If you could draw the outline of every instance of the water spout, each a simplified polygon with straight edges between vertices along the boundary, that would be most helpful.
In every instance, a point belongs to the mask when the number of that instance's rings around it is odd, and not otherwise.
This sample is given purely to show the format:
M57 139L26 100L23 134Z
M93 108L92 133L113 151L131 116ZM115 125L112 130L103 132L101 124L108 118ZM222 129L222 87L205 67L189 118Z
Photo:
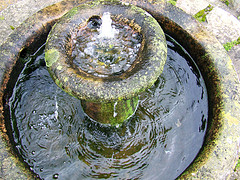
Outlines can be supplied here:
M100 33L98 37L100 38L104 38L109 39L114 38L117 33L118 35L118 30L113 27L112 26L112 20L110 16L110 13L108 12L104 12L102 18L102 23L100 27L99 32Z

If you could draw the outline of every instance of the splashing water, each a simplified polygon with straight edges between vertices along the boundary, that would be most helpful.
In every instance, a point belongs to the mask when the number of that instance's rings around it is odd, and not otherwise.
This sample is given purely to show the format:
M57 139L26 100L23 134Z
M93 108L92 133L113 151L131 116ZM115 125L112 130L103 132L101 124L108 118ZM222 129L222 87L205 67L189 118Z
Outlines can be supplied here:
M114 75L118 75L128 70L136 59L142 43L142 38L141 33L136 31L130 26L128 24L120 23L113 17L111 17L109 12L104 12L102 17L98 16L94 16L89 19L87 26L82 27L73 33L72 37L73 47L69 58L73 61L74 68L79 69L95 76L102 77L106 77Z
M100 26L99 33L100 33L98 37L101 38L108 38L106 39L114 38L117 33L118 35L118 30L113 27L112 26L112 20L110 16L110 13L108 12L104 12L102 18L102 25Z

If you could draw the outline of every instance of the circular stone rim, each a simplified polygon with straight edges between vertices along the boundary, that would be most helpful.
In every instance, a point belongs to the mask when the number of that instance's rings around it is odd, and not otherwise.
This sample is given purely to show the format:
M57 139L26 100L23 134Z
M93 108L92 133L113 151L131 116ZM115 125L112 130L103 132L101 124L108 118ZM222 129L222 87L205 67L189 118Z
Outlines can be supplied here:
M164 30L168 29L168 33L172 31L172 37L178 41L185 49L190 44L195 41L199 42L197 48L201 46L208 55L202 54L202 58L207 58L203 67L199 66L199 62L197 62L198 66L201 70L207 67L209 72L208 77L211 80L209 85L211 88L207 91L213 91L217 88L216 94L216 98L221 100L211 101L216 108L212 108L213 116L207 131L205 143L200 153L189 167L178 179L199 179L206 178L219 179L219 177L226 179L234 169L238 158L239 146L240 123L239 119L240 115L240 98L235 96L240 93L240 86L236 71L235 71L231 60L222 46L212 35L209 35L204 27L189 15L177 8L169 4L164 1L154 5L145 2L129 0L128 2L143 8L156 17L159 23L167 25ZM0 80L1 84L0 99L0 108L3 109L4 104L3 99L4 91L13 69L21 51L37 41L46 34L59 17L63 16L68 11L72 8L86 1L81 0L75 1L65 1L65 0L41 10L26 20L12 33L0 47L1 52L0 57L1 61L0 66ZM36 179L20 158L16 157L13 146L9 140L9 134L5 124L9 123L4 118L3 111L0 111L0 162L3 162L3 177L9 177L17 179ZM190 47L191 52L196 51L195 47ZM212 72L217 75L211 76ZM216 84L211 82L218 82Z
M152 86L162 72L167 56L167 48L165 35L157 21L148 13L140 8L133 5L121 3L117 1L112 2L107 2L97 3L93 5L88 4L84 4L74 8L61 18L59 22L53 27L48 37L45 50L45 61L49 71L56 84L68 93L80 99L96 102L102 101L107 102L125 99L129 99L136 96L147 88ZM143 37L143 41L139 57L137 58L129 69L120 75L101 78L78 71L71 66L68 62L68 57L66 54L66 47L61 45L66 43L66 36L82 23L86 23L91 16L100 16L105 12L109 12L113 16L117 16L121 15L121 19L127 19L131 24L132 20L141 29L140 32Z

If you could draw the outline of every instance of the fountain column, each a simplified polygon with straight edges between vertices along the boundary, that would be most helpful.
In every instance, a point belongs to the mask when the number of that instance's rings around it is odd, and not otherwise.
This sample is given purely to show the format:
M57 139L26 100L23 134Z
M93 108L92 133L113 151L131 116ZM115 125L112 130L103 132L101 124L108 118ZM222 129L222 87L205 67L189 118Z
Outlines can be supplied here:
M73 9L63 16L50 32L46 45L45 54L45 58L46 64L51 75L56 84L69 94L81 100L82 107L86 114L93 119L103 124L118 125L133 115L138 105L138 95L147 88L152 86L162 72L166 60L167 50L165 36L158 22L149 14L143 10L135 6L116 1L97 1L81 5ZM105 14L110 22L104 22ZM109 29L104 29L105 25Z

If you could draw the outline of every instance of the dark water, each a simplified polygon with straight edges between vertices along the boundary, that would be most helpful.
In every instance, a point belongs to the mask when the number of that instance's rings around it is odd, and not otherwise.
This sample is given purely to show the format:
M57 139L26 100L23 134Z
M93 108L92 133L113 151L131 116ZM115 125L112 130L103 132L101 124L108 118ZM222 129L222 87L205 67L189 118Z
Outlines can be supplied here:
M55 85L45 66L43 48L39 50L36 54L26 58L27 63L19 77L10 100L10 114L16 147L19 153L34 172L44 179L91 179L100 178L123 179L165 179L170 180L176 178L186 169L196 156L203 143L208 116L208 108L206 88L202 77L189 55L175 42L168 37L168 58L163 72L154 85L140 96L140 103L135 115L118 128L114 127L103 126L87 118L82 110L80 101L68 95Z

